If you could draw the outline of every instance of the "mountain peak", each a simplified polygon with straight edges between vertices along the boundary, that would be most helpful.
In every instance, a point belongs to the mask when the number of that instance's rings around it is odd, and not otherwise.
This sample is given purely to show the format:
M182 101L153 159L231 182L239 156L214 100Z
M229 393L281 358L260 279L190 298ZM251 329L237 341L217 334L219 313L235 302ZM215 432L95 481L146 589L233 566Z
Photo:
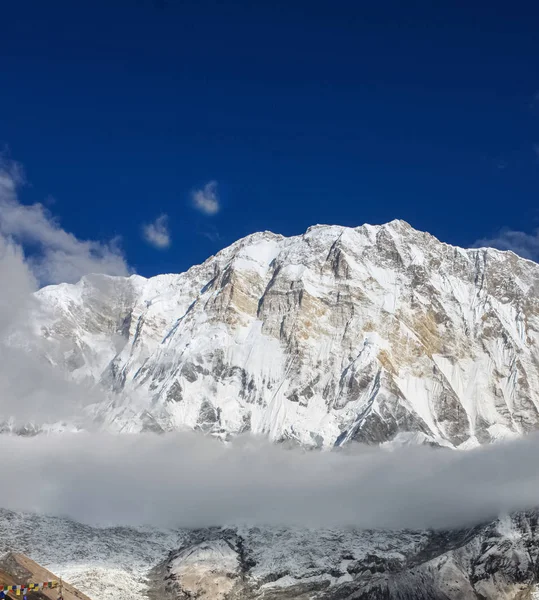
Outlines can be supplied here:
M225 438L247 431L310 446L341 445L353 440L374 443L412 439L439 445L469 447L534 430L539 426L539 300L539 271L534 264L505 253L460 249L443 243L398 219L382 225L364 225L354 228L326 225L311 226L304 234L288 238L268 231L251 234L186 272L148 278L87 278L78 286L50 286L36 295L39 306L32 318L36 340L24 343L64 370L66 377L100 386L110 400L92 408L92 415L103 427L119 431L166 430L188 427Z

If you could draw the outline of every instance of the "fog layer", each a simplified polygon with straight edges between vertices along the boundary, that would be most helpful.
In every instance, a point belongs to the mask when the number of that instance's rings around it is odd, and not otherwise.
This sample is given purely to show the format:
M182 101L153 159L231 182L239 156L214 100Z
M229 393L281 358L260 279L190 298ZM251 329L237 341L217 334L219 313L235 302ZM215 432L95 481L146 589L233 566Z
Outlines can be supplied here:
M424 447L410 447L392 451L354 446L343 452L327 452L291 450L249 437L240 438L228 445L194 432L163 435L145 434L134 435L70 434L29 438L0 437L0 476L5 483L0 504L6 508L65 516L92 524L151 525L169 527L194 527L238 523L288 525L315 527L348 526L367 528L440 528L465 526L490 519L501 513L534 507L539 500L539 468L535 457L539 449L539 436L490 446L467 452L448 451Z

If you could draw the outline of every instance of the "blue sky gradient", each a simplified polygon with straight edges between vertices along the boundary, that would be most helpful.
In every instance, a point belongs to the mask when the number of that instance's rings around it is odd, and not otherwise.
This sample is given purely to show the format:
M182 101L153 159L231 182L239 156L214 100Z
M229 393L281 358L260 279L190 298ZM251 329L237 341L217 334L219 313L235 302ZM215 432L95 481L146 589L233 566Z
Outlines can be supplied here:
M84 0L80 2L21 0L2 6L0 121L0 140L6 154L24 165L29 184L21 191L22 203L46 202L63 227L82 239L108 240L119 235L129 264L143 275L184 270L246 234L265 229L288 235L297 234L316 222L354 226L401 218L449 243L470 246L478 240L497 240L503 228L524 234L530 256L538 259L539 121L539 5L533 3L469 2L226 2L162 0ZM166 213L171 243L156 248L146 242L141 228ZM219 210L209 214L193 206L192 193L212 181Z

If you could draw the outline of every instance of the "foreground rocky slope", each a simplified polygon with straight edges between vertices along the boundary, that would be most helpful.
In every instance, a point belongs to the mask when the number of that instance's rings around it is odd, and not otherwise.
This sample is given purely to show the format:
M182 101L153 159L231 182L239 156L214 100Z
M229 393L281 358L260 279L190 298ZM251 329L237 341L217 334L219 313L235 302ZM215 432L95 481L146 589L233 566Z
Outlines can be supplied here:
M8 586L11 585L22 585L32 583L57 582L54 586L49 589L43 586L38 590L34 590L29 593L36 600L56 600L61 597L62 600L90 600L90 598L65 581L60 582L58 576L52 573L27 557L23 554L10 552L0 557L0 585ZM10 598L21 594L11 593Z
M390 440L424 442L464 448L538 429L539 417L539 265L508 252L485 249L465 250L447 245L399 220L380 226L345 227L315 226L299 237L286 238L266 232L247 237L185 273L147 278L85 277L79 284L47 287L36 294L40 305L30 320L35 336L18 341L78 381L104 387L110 398L88 410L99 426L117 431L166 430L188 427L225 438L243 431L265 434L274 440L291 439L308 446L341 445L352 439L373 444Z
M520 599L533 597L538 574L539 543L537 514L519 514L468 530L445 532L320 531L262 530L222 530L195 532L180 550L174 552L154 573L162 580L164 573L169 598L185 599L194 597L223 600L245 599L286 600L290 599L419 600L480 600Z
M142 528L110 527L106 528L92 527L69 520L33 514L18 513L0 508L0 555L9 552L22 552L91 597L106 600L129 600L145 596L148 590L148 572L170 551L182 544L186 536L185 532Z
M534 597L538 575L539 541L538 515L534 513L521 513L466 530L452 531L393 531L319 530L262 528L214 528L191 531L159 531L140 528L93 528L62 519L19 514L0 509L0 553L10 550L24 552L93 597L123 599L146 597L151 599L248 600L366 599L401 600L518 600Z

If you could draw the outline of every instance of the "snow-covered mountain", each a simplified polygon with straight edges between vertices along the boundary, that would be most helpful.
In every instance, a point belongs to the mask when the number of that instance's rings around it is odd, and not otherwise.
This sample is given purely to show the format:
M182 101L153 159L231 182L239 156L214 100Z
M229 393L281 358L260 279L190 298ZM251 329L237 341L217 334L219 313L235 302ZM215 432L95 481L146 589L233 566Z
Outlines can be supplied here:
M275 441L290 439L307 446L326 447L354 440L365 442L426 442L465 448L539 428L539 264L493 249L461 249L443 243L399 220L383 225L358 227L314 226L301 236L287 238L267 232L250 235L182 274L161 275L153 278L92 276L83 278L78 284L46 287L36 294L38 305L30 320L35 336L23 342L77 381L105 388L109 399L90 408L93 419L103 427L114 431L169 430L188 427L224 437L247 431L267 435Z
M249 236L185 273L151 278L88 276L75 285L50 286L39 291L25 328L11 333L8 340L74 382L86 403L87 424L118 432L161 431L189 428L224 438L248 431L313 447L339 446L351 440L384 444L429 443L461 449L539 429L539 265L506 251L453 248L399 220L380 226L345 227L317 226L298 237L286 238L266 232ZM315 599L445 600L538 598L539 522L536 512L515 514L463 531L371 531L348 529L307 530L295 528L235 527L166 531L144 528L93 528L63 519L0 510L0 550L21 550L92 596L106 598L168 598L298 600ZM24 433L81 426L54 421L29 424ZM0 416L0 432L12 426L8 414Z

